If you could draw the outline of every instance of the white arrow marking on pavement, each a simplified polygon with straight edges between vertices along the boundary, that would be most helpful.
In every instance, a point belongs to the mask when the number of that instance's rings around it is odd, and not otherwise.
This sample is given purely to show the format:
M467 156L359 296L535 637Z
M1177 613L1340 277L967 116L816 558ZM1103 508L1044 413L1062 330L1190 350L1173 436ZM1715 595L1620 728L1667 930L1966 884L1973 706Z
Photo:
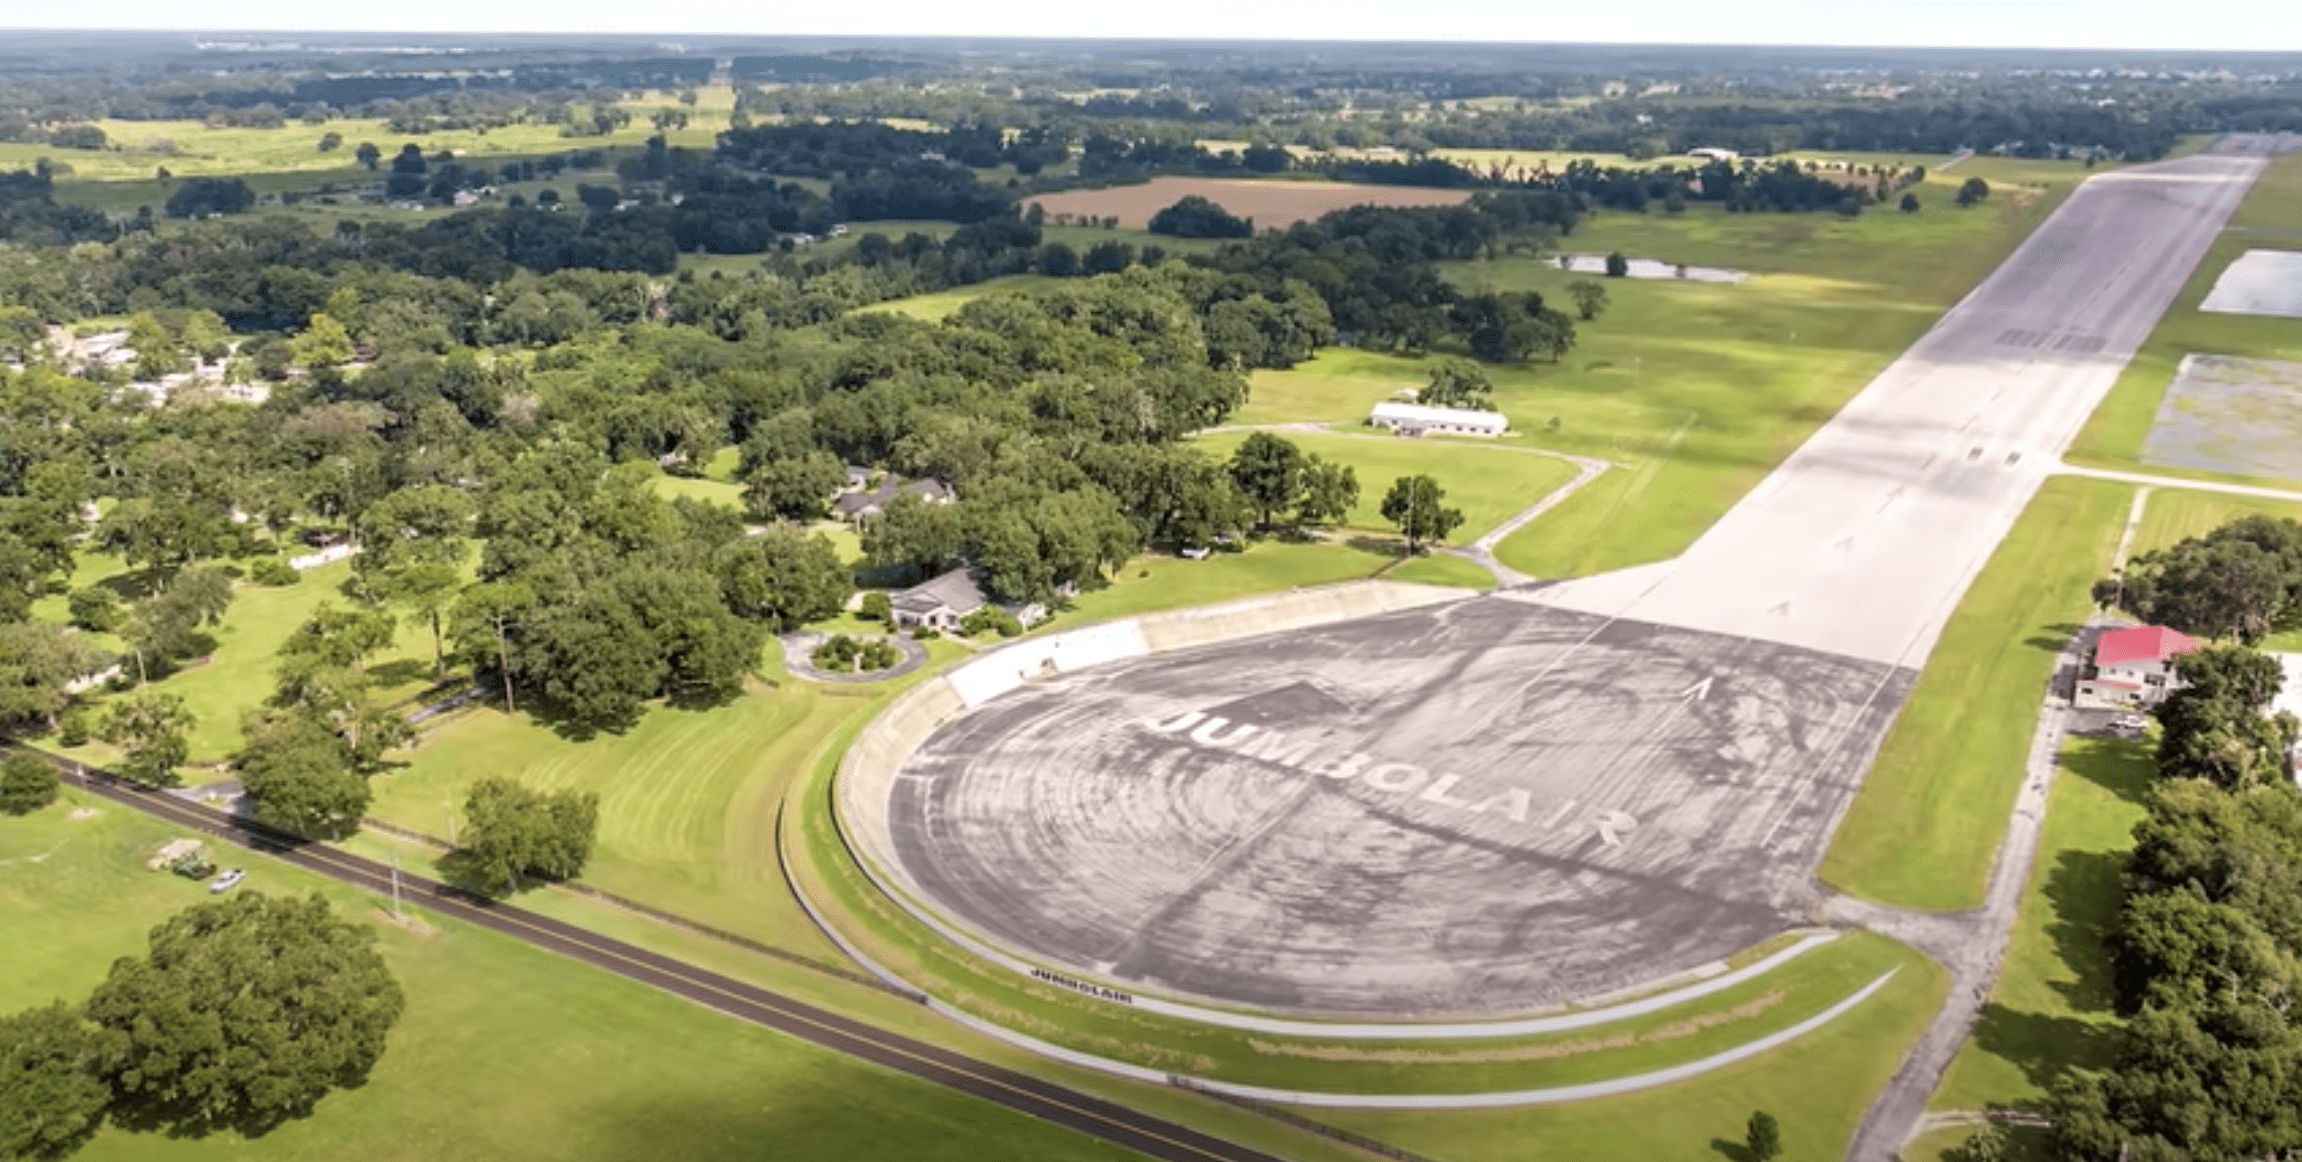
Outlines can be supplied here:
M1715 676L1707 676L1689 687L1681 693L1680 698L1696 701L1706 698L1715 680Z
M1637 819L1627 813L1618 810L1602 813L1597 822L1597 830L1602 843L1608 846L1622 846L1622 834L1636 829Z

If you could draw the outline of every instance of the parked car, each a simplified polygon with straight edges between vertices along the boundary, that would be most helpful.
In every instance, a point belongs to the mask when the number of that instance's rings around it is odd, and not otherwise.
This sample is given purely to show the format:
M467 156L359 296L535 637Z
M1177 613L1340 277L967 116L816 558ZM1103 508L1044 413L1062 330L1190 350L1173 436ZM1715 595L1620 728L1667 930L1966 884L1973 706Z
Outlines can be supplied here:
M242 881L246 875L245 869L233 868L220 875L209 885L209 889L212 894L219 894L227 891Z

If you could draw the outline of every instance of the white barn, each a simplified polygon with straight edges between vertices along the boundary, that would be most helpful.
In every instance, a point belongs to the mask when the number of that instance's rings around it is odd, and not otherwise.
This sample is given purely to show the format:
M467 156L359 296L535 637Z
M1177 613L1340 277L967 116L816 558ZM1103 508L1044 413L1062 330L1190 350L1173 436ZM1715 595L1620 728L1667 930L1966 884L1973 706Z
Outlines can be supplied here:
M1368 421L1370 425L1386 428L1400 435L1420 435L1432 433L1494 437L1502 435L1509 425L1505 415L1491 411L1390 402L1375 404Z

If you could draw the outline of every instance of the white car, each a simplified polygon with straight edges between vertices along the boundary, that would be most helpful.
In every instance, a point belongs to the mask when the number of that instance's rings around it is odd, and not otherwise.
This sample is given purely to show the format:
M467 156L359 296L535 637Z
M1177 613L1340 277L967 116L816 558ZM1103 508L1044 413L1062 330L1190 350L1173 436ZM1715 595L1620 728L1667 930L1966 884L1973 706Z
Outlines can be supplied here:
M245 869L233 868L216 877L209 886L211 894L220 894L229 890L243 880L246 875Z

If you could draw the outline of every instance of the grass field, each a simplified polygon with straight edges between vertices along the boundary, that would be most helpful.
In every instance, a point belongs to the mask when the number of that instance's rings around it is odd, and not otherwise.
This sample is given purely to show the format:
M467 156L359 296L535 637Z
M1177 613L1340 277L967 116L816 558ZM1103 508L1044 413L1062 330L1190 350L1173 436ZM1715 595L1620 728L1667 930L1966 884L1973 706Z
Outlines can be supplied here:
M86 1160L169 1158L557 1159L758 1158L764 1142L817 1157L1123 1159L1128 1152L929 1084L868 1067L489 933L434 918L423 933L374 922L381 948L409 998L408 1010L366 1085L328 1097L313 1115L249 1142L228 1134L193 1140L108 1130L75 1157ZM69 820L61 807L0 823L0 915L6 916L12 951L0 965L0 1012L86 995L114 958L142 951L145 931L175 911L208 898L198 883L143 870L142 853L170 834L162 825L105 804L94 818ZM379 920L376 901L267 860L254 859L246 891L323 892L344 916Z
M1615 460L1632 470L1609 474L1498 547L1503 562L1535 576L1570 577L1674 556L1933 323L1938 314L1996 265L2057 199L2033 193L1963 212L1941 207L1910 215L1872 212L1852 221L1823 216L1730 215L1705 207L1680 216L1596 214L1561 247L1747 270L1755 276L1740 285L1668 280L1607 280L1611 303L1599 320L1578 324L1578 345L1561 364L1491 368L1497 403L1526 443ZM1240 422L1360 419L1372 403L1427 378L1427 360L1330 349L1297 370L1259 373ZM1518 258L1451 264L1450 277L1464 289L1533 290L1562 301L1570 275L1549 262Z
M1218 552L1200 560L1161 556L1141 556L1121 568L1109 587L1085 592L1073 599L1073 608L1052 623L1057 630L1087 622L1213 603L1264 593L1368 577L1398 559L1389 553L1339 543L1266 541L1253 544L1245 552Z
M2116 925L2122 901L2120 882L2124 853L2132 847L2132 828L2145 816L2144 796L2155 770L2147 745L2109 738L2075 737L2066 742L2054 781L2040 843L1999 979L1975 1029L1933 1098L1934 1109L1967 1110L2035 1104L2067 1072L2104 1066L2115 1047L2110 936Z
M859 309L866 311L885 311L903 314L930 321L939 321L975 298L1001 291L1034 291L1060 285L1069 280L1034 274L1020 274L993 279L985 282L883 302Z
M344 608L354 603L340 591L351 575L351 563L342 561L306 571L298 585L274 588L243 582L236 586L232 603L220 624L204 630L217 643L211 655L153 683L149 689L180 696L198 720L189 737L191 764L221 763L242 744L241 717L270 694L275 684L278 649L323 601ZM408 696L430 684L432 647L428 625L402 624L394 645L368 662L380 696L387 700ZM115 559L91 554L73 580L76 587L102 580L88 575L113 568L112 578L122 574ZM99 743L81 751L67 752L98 760L107 753ZM44 606L43 616L63 617L60 607Z
M1343 523L1348 529L1396 537L1396 529L1380 515L1382 499L1396 480L1415 474L1431 475L1445 491L1444 504L1462 510L1465 522L1448 539L1454 543L1468 543L1575 477L1577 469L1570 461L1530 453L1507 444L1444 437L1400 438L1378 432L1315 434L1289 431L1274 433L1309 453L1353 468L1360 487L1359 499ZM1231 429L1202 436L1195 441L1217 459L1228 459L1250 433Z
M1441 554L1428 554L1404 561L1382 574L1383 579L1487 590L1495 585L1494 577L1483 567L1458 557Z
M396 758L406 765L374 780L373 816L422 832L447 838L472 781L499 774L541 787L596 791L602 802L599 841L584 881L809 956L834 955L782 887L771 836L775 808L790 773L806 768L846 724L866 719L906 680L852 687L785 681L705 712L654 707L628 732L575 742L524 716L507 716L490 707L457 716ZM936 642L935 650L953 656L961 647Z
M2090 584L2107 572L2129 510L2132 486L2076 477L2050 477L1961 601L1896 720L1821 865L1820 878L1850 893L1906 907L1939 910L1966 908L1980 904L1993 858L2024 774L2025 761L2055 658L2090 609Z
M2055 193L2016 189L1972 211L1932 207L1913 215L1873 212L1853 220L1813 215L1734 215L1700 206L1681 216L1595 213L1561 247L1573 251L1603 251L1752 272L1741 285L1670 280L1607 280L1611 304L1598 320L1578 324L1578 346L1560 364L1487 368L1496 385L1496 407L1511 417L1520 442L1624 463L1497 549L1505 564L1538 576L1572 576L1675 556L1977 282L2059 201ZM1235 423L1356 422L1373 403L1426 380L1431 360L1331 347L1295 370L1257 373ZM1514 258L1450 264L1448 275L1465 290L1533 290L1563 301L1570 275L1548 261Z
M1919 958L1878 994L1839 1020L1770 1053L1688 1082L1618 1097L1561 1105L1433 1114L1410 1112L1314 1111L1323 1120L1447 1162L1517 1162L1528 1157L1661 1162L1742 1162L1743 1129L1754 1110L1767 1110L1780 1121L1786 1159L1838 1159L1870 1102L1898 1065L1903 1052L1933 1014L1946 988L1946 974L1932 962Z
M2302 361L2302 325L2293 319L2203 312L2197 309L2229 263L2250 249L2299 249L2302 243L2291 231L2302 228L2302 153L2275 158L2233 217L2232 223L2193 272L2173 304L2072 445L2068 458L2072 463L2150 471L2189 478L2251 480L2256 478L2146 465L2139 456L2183 355L2198 353ZM2256 480L2294 486L2302 483L2290 480Z

